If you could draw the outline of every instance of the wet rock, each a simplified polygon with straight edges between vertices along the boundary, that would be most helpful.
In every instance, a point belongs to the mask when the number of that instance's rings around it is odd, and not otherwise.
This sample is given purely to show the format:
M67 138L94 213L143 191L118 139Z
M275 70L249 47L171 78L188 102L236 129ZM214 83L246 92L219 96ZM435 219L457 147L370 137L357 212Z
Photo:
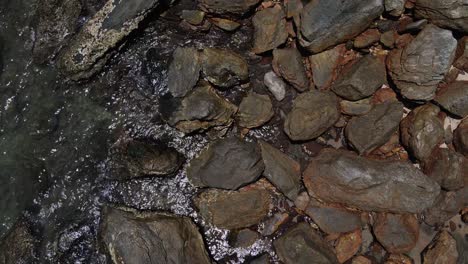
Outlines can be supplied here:
M466 72L468 72L468 36L466 36L459 40L456 57L457 57L456 62L455 60L454 66Z
M362 230L358 229L353 232L349 233L343 235L338 238L337 243L335 247L335 251L339 262L342 263L346 262L348 260L354 256L359 250L362 242L361 231Z
M114 263L211 263L210 259L206 251L202 237L194 223L187 217L180 217L163 213L136 213L108 207L104 209L100 233L101 239L109 255Z
M358 116L363 115L367 113L371 110L373 106L371 100L372 99L367 98L366 99L355 101L348 101L344 100L340 101L340 105L342 113L347 115Z
M299 91L304 91L309 89L309 83L302 59L302 56L296 48L286 48L284 49L275 49L273 52L273 66L276 73L280 75L289 83L295 88Z
M310 195L317 197L326 202L333 202L355 207L363 210L419 213L433 205L440 191L440 186L427 177L410 163L398 161L386 161L372 160L357 156L350 152L327 150L322 150L321 154L312 160L303 175L304 183Z
M184 97L187 93L191 91L193 87L197 84L200 75L201 65L201 61L199 53L195 48L184 48L178 47L174 52L172 61L169 67L168 74L168 88L173 97Z
M355 38L353 43L355 48L362 49L362 48L366 48L379 41L380 39L380 33L378 29L368 29L361 34Z
M405 48L392 51L387 60L387 66L391 77L403 96L411 100L418 100L425 101L433 99L438 85L443 79L445 75L449 70L454 59L457 43L451 31L445 30L432 25L427 25Z
M204 48L202 55L202 68L205 79L217 86L224 88L232 87L232 86L240 84L247 81L249 77L248 65L245 59L240 55L230 50L214 48Z
M37 6L37 23L35 29L35 41L33 51L33 55L36 62L43 63L58 52L60 48L64 43L67 37L75 31L81 10L81 4L79 0L47 0L45 1L41 1L41 4Z
M228 19L218 18L212 18L211 20L213 24L222 29L226 31L234 31L240 27L242 25L239 23Z
M221 139L214 142L201 152L199 156L191 161L187 170L187 175L192 184L198 187L210 187L234 190L240 187L256 180L260 176L264 169L264 165L262 161L260 152L257 148L256 144L247 142L234 137Z
M370 96L386 82L386 69L383 59L369 55L360 59L347 70L348 71L341 72L340 76L332 86L332 90L339 96L345 99L353 101L363 99Z
M72 39L71 44L62 51L58 61L58 65L62 72L75 80L87 78L98 72L110 57L110 51L116 48L122 41L127 36L138 27L138 25L146 16L149 12L159 4L158 0L143 1L141 0L119 1L109 0L81 29L79 33Z
M247 95L242 101L239 107L238 120L239 126L247 128L253 128L261 126L267 122L272 118L274 114L273 107L272 103L268 95L262 95L252 92Z
M343 208L331 207L309 205L305 211L308 216L318 225L320 229L326 233L330 234L337 233L342 233L351 232L361 227L361 220L359 215Z
M356 36L366 29L371 23L375 19L380 16L384 9L382 0L367 0L363 1L313 1L308 3L303 9L301 14L300 41L301 45L314 53L320 52L328 48L344 42Z
M287 197L293 201L297 198L302 186L301 181L301 175L300 164L282 152L264 141L260 141L260 145L262 154L263 161L265 165L265 170L263 175L272 183Z
M232 122L232 117L237 111L237 107L219 96L209 84L204 83L200 86L194 88L194 90L179 102L175 102L176 107L176 111L170 115L167 123L185 133L189 133L206 130L211 128L220 129L229 126Z
M454 131L453 142L455 147L457 151L458 152L466 156L468 156L468 119L464 119L458 126L456 130Z
M240 15L240 16L244 15L253 9L261 0L240 0L236 1L226 0L198 0L201 7L212 13L219 14L225 14Z
M456 81L449 85L447 89L443 93L439 95L435 98L436 103L446 110L450 113L462 118L468 116L468 81Z
M346 49L344 45L340 45L328 50L324 51L320 53L310 56L309 59L312 69L313 76L313 80L316 87L320 89L324 89L328 87L332 82L335 77L339 62L342 58Z
M437 199L433 206L427 209L424 213L424 221L429 225L434 226L441 225L454 216L465 206L468 206L468 187L464 187L464 188L454 192L442 192Z
M234 247L240 247L245 248L249 247L255 243L259 238L259 234L256 232L249 229L243 229L236 232L234 232L232 237L231 240Z
M429 157L434 150L443 142L444 136L444 129L442 121L438 117L440 110L437 106L431 104L427 104L416 108L410 114L403 119L400 124L401 138L402 143L416 159L422 161Z
M274 96L277 101L281 101L285 98L286 92L286 85L283 80L279 77L272 71L270 71L264 75L264 83L267 87L269 90Z
M205 12L198 10L182 10L181 18L193 25L200 25L203 21L205 16Z
M446 231L441 231L439 234L423 255L424 263L431 264L454 264L458 263L459 253L458 253L456 240Z
M468 33L468 7L465 1L461 0L443 1L445 0L416 0L415 3L415 10L416 16L427 18L430 22L437 25L441 27L448 28L466 33Z
M270 218L265 221L262 225L263 228L260 231L263 236L269 236L275 233L279 228L279 227L283 224L288 220L289 216L287 213L276 213Z
M427 176L431 178L438 183L443 188L450 191L454 191L460 189L464 187L464 182L465 178L468 179L468 160L462 155L452 150L448 149L438 149L438 151L432 155L429 159L424 165L424 171Z
M377 239L385 248L389 253L405 253L410 251L416 244L419 234L419 225L418 221L414 215L404 214L404 215L384 213L377 214L373 227L374 233Z
M352 118L348 123L345 132L346 137L350 145L360 154L367 154L386 143L397 130L398 126L403 114L403 105L398 102L387 102L376 106L369 112L362 116Z
M235 229L248 227L257 224L268 215L271 199L269 192L263 189L255 189L252 188L238 191L229 191L214 189L205 190L194 199L194 204L205 221L219 228L228 229Z
M309 224L302 222L291 228L284 234L273 242L277 254L280 260L286 264L302 264L311 263L311 259L315 263L332 264L339 263L332 249L326 244Z
M22 221L19 221L12 227L8 233L4 236L0 242L0 263L2 264L19 263L17 264L28 263L37 263L36 255L35 246L38 242L33 236L31 231L26 222Z
M284 130L291 140L310 140L319 136L336 123L340 116L337 97L332 92L321 92L314 90L313 90L300 94L293 102L293 107L285 119Z
M394 16L398 16L402 15L405 9L405 4L406 0L384 0L385 7L385 11L389 13L390 15Z
M276 7L271 8L267 8L260 11L255 14L252 20L255 30L254 34L254 38L253 51L258 54L258 53L262 53L276 48L285 42L288 36L286 25L285 13L279 5L274 6Z

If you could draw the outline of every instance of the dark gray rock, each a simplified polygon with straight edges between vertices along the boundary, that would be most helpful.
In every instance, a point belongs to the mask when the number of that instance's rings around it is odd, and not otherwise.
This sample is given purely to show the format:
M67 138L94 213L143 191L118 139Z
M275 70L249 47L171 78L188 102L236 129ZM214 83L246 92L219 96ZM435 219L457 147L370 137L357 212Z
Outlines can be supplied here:
M235 137L221 139L214 142L201 152L199 156L191 161L187 171L187 175L192 184L198 187L210 187L234 190L240 187L256 180L260 176L264 169L264 165L261 159L261 155L256 144L247 142Z
M346 71L340 73L340 77L336 81L331 88L337 95L347 100L355 101L363 99L370 96L386 82L386 68L382 58L371 56L373 55L367 55L359 60Z
M257 224L267 216L270 209L271 197L268 191L261 189L250 188L245 190L235 191L228 191L216 189L211 189L204 191L194 199L194 204L205 221L219 228L228 229L234 229L245 228Z
M454 66L466 72L468 72L468 36L465 36L459 40L459 42L457 50L457 58L454 64Z
M355 101L348 101L344 100L340 101L340 105L342 113L347 115L356 116L364 115L365 114L372 110L373 106L373 105L370 98L366 98L366 99Z
M424 164L424 171L427 176L431 178L438 183L443 188L450 191L454 191L463 188L465 183L465 179L468 179L468 160L462 155L452 150L448 149L438 149Z
M448 28L466 33L468 33L468 6L465 0L418 0L415 3L415 12L416 16L425 17L433 23L441 27Z
M375 106L371 111L364 115L352 118L346 127L345 132L346 137L350 145L360 154L367 154L386 143L397 130L401 119L403 115L403 106L400 102L388 102Z
M103 215L100 230L100 236L103 244L113 263L150 263L154 264L185 263L211 263L210 259L204 245L203 239L196 226L188 217L180 217L163 213L143 212L145 213L131 212L129 208L124 210L105 207Z
M402 15L405 9L405 4L406 0L386 0L384 1L385 7L385 11L389 13L390 15L394 16L398 16Z
M393 50L390 54L387 60L387 66L391 77L403 96L411 100L415 100L426 101L434 98L437 87L449 70L455 57L455 53L457 44L456 40L453 36L451 31L442 29L432 25L427 25L405 48L398 50Z
M249 247L255 243L260 236L259 233L247 228L246 229L242 229L236 232L234 232L230 235L230 239L231 243L234 247L238 247L245 248Z
M424 217L424 221L428 224L432 226L440 226L457 214L464 206L468 206L468 186L453 192L441 192L441 193L432 207L427 208L423 213Z
M285 42L288 36L286 25L285 13L279 5L276 5L275 7L263 9L255 14L252 20L255 29L254 34L254 38L253 51L256 53L262 53L276 48Z
M270 264L269 256L266 254L264 254L251 260L246 263L250 264Z
M303 92L309 89L309 82L304 66L301 54L296 48L286 48L284 49L275 49L273 52L273 67L275 70L275 72L282 76L286 81L299 91Z
M303 9L301 15L301 23L299 37L301 45L313 53L317 53L336 45L344 42L356 36L366 29L372 22L372 21L380 16L384 9L383 0L365 0L361 1L310 1Z
M320 92L316 90L312 90L301 94L293 101L293 107L289 114L287 115L284 126L284 130L291 140L310 140L318 137L337 122L340 116L338 101L337 97L332 92Z
M457 247L457 241L451 236L449 232L442 230L437 236L432 243L428 246L426 250L423 254L424 263L431 264L436 264L440 263L449 264L454 264L458 263L459 257L459 253Z
M468 116L468 81L455 81L447 87L447 88L443 93L439 95L438 94L434 101L447 111L452 114L462 118Z
M339 263L332 249L316 232L309 224L302 222L291 228L284 234L273 242L274 247L281 261L286 264L335 264Z
M305 212L319 227L323 231L328 234L343 233L351 232L360 228L361 228L361 219L359 215L351 211L341 208L326 206L320 206L310 205L306 208Z
M466 156L468 156L468 119L464 119L459 125L455 131L454 130L454 135L453 142L455 147L458 152Z
M419 236L419 224L417 219L414 215L408 214L399 214L379 213L375 219L373 226L373 231L377 239L385 248L389 252L395 254L407 253L415 246Z
M434 150L443 142L445 133L442 121L438 117L440 110L437 106L431 104L427 104L416 108L412 111L400 122L401 142L415 158L422 161L429 157Z
M297 198L302 186L300 164L279 150L264 141L260 141L259 146L260 144L263 161L265 165L265 170L263 175L272 183L287 197L293 201Z
M272 103L268 95L261 95L253 92L250 93L244 98L239 106L239 111L237 116L238 120L239 126L247 128L253 128L261 126L267 122L272 118L274 114L273 107Z
M310 195L317 197L326 202L339 203L349 206L356 207L362 210L382 212L402 212L419 213L433 205L440 192L440 186L408 162L371 160L356 155L350 152L331 150L323 150L317 157L312 160L303 175L305 185Z
M217 86L224 88L231 87L247 81L249 77L248 65L245 59L240 55L232 51L226 49L210 48L204 48L202 55L202 69L205 79Z
M168 70L168 88L173 97L184 97L196 85L200 76L201 66L201 61L199 52L194 48L184 48L178 47L173 54L173 58Z
M221 14L244 15L253 9L261 0L238 0L234 1L228 0L198 0L200 6L211 13Z
M3 236L0 242L0 264L18 264L37 263L37 258L36 245L39 241L36 240L33 236L30 228L25 221L21 220L15 224L5 236Z

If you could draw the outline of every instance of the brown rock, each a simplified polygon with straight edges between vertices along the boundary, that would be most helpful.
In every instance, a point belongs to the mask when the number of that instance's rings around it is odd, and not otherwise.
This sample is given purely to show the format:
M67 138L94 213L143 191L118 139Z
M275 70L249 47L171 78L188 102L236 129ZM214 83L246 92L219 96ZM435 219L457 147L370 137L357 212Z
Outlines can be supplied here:
M267 122L272 118L274 114L273 107L272 103L268 95L262 95L252 92L247 95L242 101L239 107L238 118L239 126L247 128L253 128L261 126Z
M298 50L295 48L287 48L283 49L275 49L273 52L273 67L276 73L281 76L296 89L301 92L309 89L309 81L303 64L302 57Z
M455 131L454 132L454 137L453 139L454 145L457 151L462 154L466 156L468 156L468 119L464 119L459 125Z
M212 18L211 20L213 24L222 29L226 31L234 31L240 27L242 25L239 23L228 19L218 18Z
M373 227L374 233L377 239L385 248L388 251L396 254L409 252L416 244L419 234L419 225L418 221L414 215L405 214L403 215L384 213L380 213L375 220Z
M366 257L362 256L358 256L354 258L353 259L351 263L352 264L372 264L372 261Z
M446 231L441 231L441 232L434 241L427 249L423 254L424 264L456 264L459 257L459 253L457 249L457 244L455 239Z
M466 36L459 40L457 51L456 54L456 58L457 58L454 64L454 66L466 72L468 72L468 36Z
M343 235L339 238L335 247L335 251L339 262L342 263L346 262L348 260L354 256L359 250L362 242L361 230L359 229L355 231L350 233L348 233Z
M359 49L364 48L366 48L379 41L380 39L380 33L378 29L368 29L355 38L354 43L354 47Z
M326 206L321 206L321 207L309 204L305 211L308 216L318 225L320 229L326 233L330 234L337 233L342 233L351 232L355 230L360 229L361 225L361 220L359 215L351 211L341 208Z
M241 229L240 231L234 232L230 235L230 239L233 246L236 247L240 247L245 248L249 247L255 243L259 237L258 233L250 229Z
M424 213L424 221L428 224L432 226L436 226L441 225L454 216L465 206L468 206L468 186L454 192L442 192L432 207L428 208Z
M285 223L288 220L289 216L287 213L276 213L270 218L266 220L263 224L263 228L260 233L264 236L269 236L275 233L281 225Z
M437 182L445 189L450 191L454 191L463 188L465 183L465 179L468 179L468 160L462 155L452 150L448 149L438 149L424 164L424 173Z
M245 14L254 8L261 0L238 0L234 1L228 0L199 0L200 6L206 10L212 13L219 14L231 14L240 16Z
M248 81L249 76L248 65L246 60L241 55L230 50L217 48L204 48L201 58L203 74L206 80L218 87L228 88Z
M313 76L313 80L315 85L321 90L325 89L330 86L336 77L338 67L343 59L344 54L345 56L346 49L345 45L338 45L332 49L324 51L320 53L310 56L309 59L311 65Z
M435 101L438 104L444 109L450 113L459 117L464 118L468 115L468 81L455 81L448 86L442 93L436 96Z
M413 264L413 262L411 258L402 254L391 254L387 259L384 264Z
M255 14L252 20L255 30L254 34L254 38L253 51L258 54L258 53L262 53L276 48L285 42L288 36L286 24L285 13L279 5L277 5L272 8L263 9Z
M393 31L387 31L381 35L380 41L385 47L390 48L390 49L394 47L396 39L395 32Z

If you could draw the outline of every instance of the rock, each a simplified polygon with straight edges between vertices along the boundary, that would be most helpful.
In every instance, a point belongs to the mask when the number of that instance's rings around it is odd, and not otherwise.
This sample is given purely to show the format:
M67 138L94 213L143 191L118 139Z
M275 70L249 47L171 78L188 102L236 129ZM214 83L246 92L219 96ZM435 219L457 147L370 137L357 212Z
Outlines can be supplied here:
M128 209L123 210L106 207L103 212L102 222L100 228L100 237L113 263L211 263L210 259L204 245L203 239L196 226L188 217L180 217L168 214L148 212L142 213L132 212Z
M337 97L332 92L321 92L314 90L313 90L300 94L293 102L293 107L285 119L284 130L291 140L299 141L315 139L322 134L336 123L340 116Z
M466 36L459 40L459 42L456 54L456 58L457 58L454 64L454 66L466 72L468 72L468 36Z
M428 225L435 226L441 225L457 214L464 206L468 206L468 187L466 187L454 192L442 192L432 207L428 208L424 213L424 220Z
M452 150L448 149L438 149L436 153L434 153L424 165L424 171L427 176L431 178L438 183L443 188L450 191L454 191L460 189L464 187L464 180L468 178L468 160L462 155Z
M36 62L40 63L44 63L59 51L68 36L74 33L81 11L81 2L78 0L46 0L41 2L37 7L36 16L37 14L37 22L35 26L35 39L33 51L33 57Z
M376 218L373 227L374 233L377 239L385 248L388 252L397 254L409 252L416 244L419 234L419 225L418 221L414 215L406 214L402 215L385 213L379 213Z
M400 122L401 142L417 160L423 161L430 156L433 151L444 141L444 129L443 122L438 117L440 110L437 106L431 104L427 104L416 108Z
M322 206L320 207L312 205L309 205L305 211L308 216L318 225L321 230L328 234L341 233L351 232L361 227L361 220L359 215L351 211L341 208L326 206Z
M396 35L394 31L387 31L381 35L380 42L386 47L390 49L394 48L396 39Z
M422 19L417 21L409 23L403 23L399 25L397 29L399 34L410 33L416 33L422 30L428 23L429 22L425 19Z
M198 10L182 10L182 13L180 17L189 23L193 25L198 25L202 24L203 21L205 16L205 12Z
M285 42L288 36L286 25L285 13L279 5L274 6L276 7L271 8L267 8L260 11L255 14L252 20L255 29L254 34L254 38L253 51L258 54L271 50L276 48Z
M424 261L425 264L454 264L458 263L459 253L458 253L456 240L446 231L441 231L439 234L423 255Z
M358 49L366 48L379 41L380 39L380 33L378 29L368 29L354 39L354 47Z
M220 14L229 14L241 16L244 15L253 9L261 0L240 0L236 1L226 0L198 0L200 6L211 13Z
M338 260L341 264L352 258L359 250L362 242L361 231L362 230L358 229L353 232L345 234L339 237L336 243L335 250Z
M384 62L380 58L369 55L360 59L346 71L340 73L340 77L336 81L331 88L338 96L348 100L355 101L363 99L370 96L386 82L386 71Z
M234 232L231 239L233 247L237 247L246 248L252 246L259 238L259 234L256 232L249 229L242 229L237 232Z
M449 85L447 89L443 93L439 95L435 98L436 103L446 110L450 113L462 118L468 116L468 81L456 81Z
M286 48L284 49L275 49L273 52L273 67L278 75L280 75L289 83L295 88L299 91L303 92L309 89L309 83L302 59L302 56L296 48Z
M358 208L362 210L382 212L382 211L419 213L433 205L440 192L440 186L427 177L410 163L399 161L383 161L366 159L349 152L330 150L323 150L320 154L312 160L303 174L304 183L310 195L317 197L326 202L342 204Z
M301 45L313 53L317 53L336 45L344 42L356 36L366 29L372 22L372 21L380 16L384 9L382 0L365 0L363 1L313 1L308 3L303 9L301 15L301 21L299 38Z
M289 215L286 213L276 213L272 217L268 219L262 224L262 228L260 232L263 236L269 236L273 234L278 230L280 226L286 222L289 218Z
M227 88L248 81L249 76L248 65L245 59L240 55L230 50L214 48L204 48L202 55L202 69L205 79L215 85L223 88Z
M122 164L123 168L112 176L115 178L122 180L148 176L159 176L173 174L178 170L184 161L182 155L172 148L160 142L153 142L146 140L131 140L124 142L117 147L115 156L116 163Z
M90 77L101 69L106 62L111 57L110 51L115 49L122 41L127 36L138 27L138 25L146 16L149 12L159 4L159 0L152 0L146 1L138 0L120 1L108 0L104 6L89 20L83 26L77 35L72 39L71 44L62 51L58 61L58 65L62 72L71 78L77 80Z
M256 144L247 142L234 137L221 139L214 142L201 152L199 156L191 161L187 170L187 175L192 184L198 187L210 187L234 190L240 187L256 180L260 176L264 169L264 165L262 161L260 152L257 148Z
M264 141L260 141L260 145L262 154L263 161L265 165L265 170L263 175L281 191L285 196L293 201L296 199L302 187L300 164L288 156Z
M260 256L246 263L251 264L270 264L269 256L266 254L264 254Z
M272 118L274 114L273 107L272 103L268 95L261 95L253 92L244 97L239 107L238 118L239 126L246 128L253 128L261 126L267 122Z
M412 259L409 257L405 255L401 254L392 254L385 260L384 264L412 264L414 263Z
M211 128L218 129L230 126L232 122L232 117L237 111L237 107L219 96L209 84L204 83L197 87L179 102L172 103L176 106L176 111L169 116L168 121L169 124L174 127L185 133L190 133L198 131L203 131Z
M384 0L385 7L385 11L391 15L394 16L401 16L403 13L405 9L405 4L406 0Z
M415 3L415 12L416 16L427 18L430 22L437 25L441 27L448 28L465 33L468 33L468 7L464 0L453 0L449 1L439 0L416 0Z
M236 191L228 191L216 189L209 189L204 191L195 198L194 199L194 203L203 219L216 227L226 229L234 229L245 228L257 224L268 215L270 205L272 201L269 192L263 189L251 189Z
M300 210L303 211L305 211L310 201L310 198L306 191L300 193L294 202L295 207Z
M351 264L372 264L372 261L366 257L362 256L358 256L354 258L353 259Z
M457 44L455 39L450 31L438 28L432 25L427 25L404 49L394 50L389 54L387 61L387 66L391 77L403 96L411 100L416 100L425 101L433 99L438 85L444 78L445 75L449 70L454 59Z
M291 228L284 234L273 242L274 247L279 258L284 264L308 264L312 263L331 264L339 263L331 247L326 244L309 224L302 222Z
M346 137L350 145L360 154L367 154L386 143L397 130L400 121L403 115L403 105L398 102L387 102L376 106L369 112L362 116L352 118L348 123L345 132Z
M341 112L344 114L354 116L358 116L363 115L369 112L373 107L371 100L371 99L368 98L356 101L348 101L344 100L340 101Z
M272 71L270 71L264 75L264 83L267 87L269 90L274 96L277 101L281 101L285 98L286 92L286 85L283 80L279 77Z
M169 91L173 97L183 97L187 95L197 83L200 76L201 66L201 60L199 52L194 48L185 48L177 47L173 54L173 58L168 70L168 87Z
M456 130L454 131L453 142L455 147L457 151L458 152L466 156L468 156L468 119L464 119L458 126Z
M332 82L336 76L336 74L339 63L342 59L346 50L345 45L340 45L328 50L324 51L320 53L310 56L309 59L312 68L313 78L314 84L320 89L324 89L331 85Z
M21 220L15 224L5 236L3 236L0 242L0 264L10 264L16 263L20 264L33 263L37 263L38 259L37 258L36 245L39 241L34 238L30 228L25 221Z
M226 31L234 31L240 27L242 25L239 23L228 19L218 18L212 18L211 20L213 24L222 29Z

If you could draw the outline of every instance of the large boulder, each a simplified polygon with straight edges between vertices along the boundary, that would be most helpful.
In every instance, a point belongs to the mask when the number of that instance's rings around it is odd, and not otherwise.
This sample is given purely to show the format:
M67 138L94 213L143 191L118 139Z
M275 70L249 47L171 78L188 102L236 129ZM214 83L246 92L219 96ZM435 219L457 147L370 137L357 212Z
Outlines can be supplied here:
M368 211L391 212L402 212L419 213L433 205L440 192L440 186L408 162L372 160L358 156L350 152L331 150L322 151L317 157L312 160L303 174L304 182L310 195L317 197L326 202L338 203Z
M443 109L456 116L463 118L468 116L468 81L456 81L449 85L446 90L445 90L435 98L435 102L440 105Z
M242 186L254 181L260 176L264 169L264 165L262 161L260 152L256 144L247 142L235 137L228 137L230 138L220 139L214 142L201 152L199 156L191 161L187 170L187 175L192 184L198 187L209 187L233 190L237 189Z
M409 252L413 248L414 248L419 237L419 224L417 219L414 215L408 214L399 214L379 213L376 218L373 225L373 230L377 239L385 248L388 252L396 254Z
M299 141L306 140L310 140L318 137L336 123L340 116L339 106L337 97L332 92L321 92L316 90L312 90L301 94L293 101L293 107L289 114L287 115L284 126L284 130L290 139Z
M254 38L253 51L256 53L262 53L276 48L285 42L288 36L288 32L286 26L286 16L282 8L278 4L274 7L264 9L256 13L252 20L255 29L254 34Z
M383 1L379 0L345 1L333 1L315 0L308 3L303 9L301 15L301 22L299 36L301 45L313 53L317 53L336 45L345 42L361 33L371 24L373 20L379 17L384 10Z
M209 12L217 14L240 15L240 16L244 15L253 9L261 0L238 0L234 1L228 0L198 0L201 7Z
M273 52L273 60L272 64L275 72L282 76L282 77L296 89L301 92L309 89L309 82L306 71L304 66L302 57L298 49L294 48L285 48L283 49L275 49Z
M100 236L103 244L113 263L117 264L134 263L156 263L160 264L179 263L211 263L210 259L204 245L203 239L196 226L188 217L180 217L164 213L142 212L133 212L128 209L124 210L106 207L103 214L100 230Z
M439 28L433 25L427 25L405 48L397 50L393 50L388 57L387 62L389 73L395 84L405 98L412 100L427 101L434 98L437 87L449 70L454 60L457 45L457 41L453 36L451 31Z
M432 23L442 27L448 28L465 33L468 33L468 6L465 0L415 0L415 10L416 16L424 17L431 21Z

